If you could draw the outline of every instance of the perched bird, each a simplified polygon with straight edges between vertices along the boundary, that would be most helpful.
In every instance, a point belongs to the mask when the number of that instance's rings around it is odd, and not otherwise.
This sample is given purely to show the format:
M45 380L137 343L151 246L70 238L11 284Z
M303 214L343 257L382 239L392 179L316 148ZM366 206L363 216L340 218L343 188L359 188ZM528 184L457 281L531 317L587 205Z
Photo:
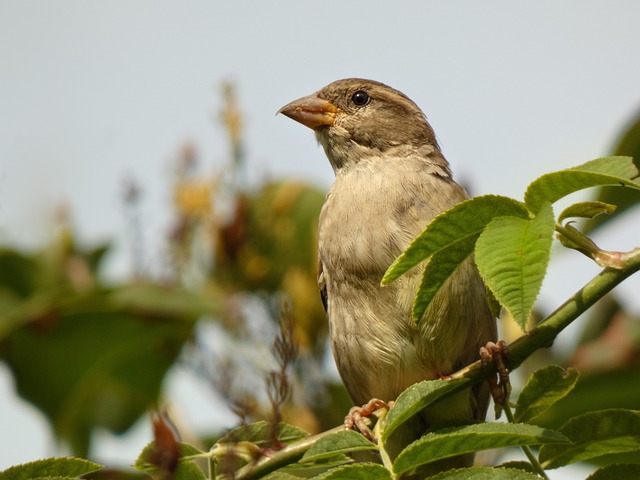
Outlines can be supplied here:
M319 219L319 255L318 282L328 316L331 344L337 367L354 404L361 405L372 399L393 400L405 389L419 381L443 377L476 360L481 346L496 339L496 323L487 306L484 286L471 258L462 264L436 296L418 326L411 317L412 304L421 279L423 267L416 267L390 285L381 287L380 282L386 270L435 216L469 197L464 189L453 180L449 166L440 149L433 130L420 108L404 94L382 83L351 77L333 82L315 93L287 104L279 112L314 130L335 173L335 180L328 194ZM484 419L488 402L488 389L481 386L460 393L440 406L436 405L424 412L425 428Z

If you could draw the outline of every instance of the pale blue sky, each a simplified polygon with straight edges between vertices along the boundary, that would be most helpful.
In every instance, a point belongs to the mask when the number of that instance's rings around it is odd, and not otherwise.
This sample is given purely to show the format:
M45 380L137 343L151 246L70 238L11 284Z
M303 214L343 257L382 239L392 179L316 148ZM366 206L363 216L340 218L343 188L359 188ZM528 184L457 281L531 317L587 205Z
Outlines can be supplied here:
M158 259L169 216L169 167L179 145L191 139L200 147L202 162L212 171L224 158L227 149L220 128L212 122L220 106L219 85L222 80L235 80L246 119L247 160L252 183L268 176L296 176L328 188L333 173L310 133L290 120L274 116L279 107L338 78L357 76L380 80L407 93L426 112L457 178L473 185L474 194L497 193L520 198L528 182L543 173L581 163L607 153L617 133L640 107L640 64L638 60L640 4L634 1L577 1L393 2L393 6L369 1L278 2L150 1L0 1L0 243L39 245L52 236L52 214L61 203L70 206L79 237L89 242L117 236L121 247L110 269L116 274L125 272L129 262L123 245L125 224L119 200L123 178L133 174L145 191L143 211L151 262ZM32 420L7 412L7 392L0 392L0 423L5 434L0 434L0 468L55 452L42 430L19 428ZM576 255L566 254L549 273L542 299L552 306L580 286L580 276L595 270ZM637 228L618 234L609 248L629 248L638 243ZM625 289L639 288L637 280Z

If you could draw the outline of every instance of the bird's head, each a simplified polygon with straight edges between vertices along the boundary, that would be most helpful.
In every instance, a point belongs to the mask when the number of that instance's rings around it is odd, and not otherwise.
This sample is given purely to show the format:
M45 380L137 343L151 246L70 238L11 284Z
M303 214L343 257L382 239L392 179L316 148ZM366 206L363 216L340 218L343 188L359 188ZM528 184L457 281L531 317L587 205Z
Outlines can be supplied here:
M343 168L354 164L364 157L395 156L401 157L411 153L429 154L438 149L434 132L423 113L415 103L402 93L382 83L363 79L352 78L335 81L313 94L294 101L281 108L279 112L314 130L319 141L336 172Z

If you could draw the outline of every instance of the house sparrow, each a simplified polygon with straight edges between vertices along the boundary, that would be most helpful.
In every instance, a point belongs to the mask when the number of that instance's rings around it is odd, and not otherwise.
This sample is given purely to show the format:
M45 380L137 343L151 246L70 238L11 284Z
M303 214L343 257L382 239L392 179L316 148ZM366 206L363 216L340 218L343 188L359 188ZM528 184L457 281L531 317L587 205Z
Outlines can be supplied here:
M423 267L416 267L387 287L379 284L387 269L434 217L469 197L464 189L454 181L448 164L441 152L433 130L422 111L404 94L384 84L369 80L350 78L333 82L315 93L287 104L279 112L314 130L335 173L335 180L328 194L319 219L319 267L318 282L328 316L332 350L341 376L354 404L361 405L373 398L393 400L405 389L419 381L444 377L477 359L480 347L496 339L496 323L487 306L484 287L472 259L465 261L436 296L418 326L411 317L412 304L421 279ZM435 405L423 413L428 428L484 419L488 402L488 389L480 386L459 394L441 405Z

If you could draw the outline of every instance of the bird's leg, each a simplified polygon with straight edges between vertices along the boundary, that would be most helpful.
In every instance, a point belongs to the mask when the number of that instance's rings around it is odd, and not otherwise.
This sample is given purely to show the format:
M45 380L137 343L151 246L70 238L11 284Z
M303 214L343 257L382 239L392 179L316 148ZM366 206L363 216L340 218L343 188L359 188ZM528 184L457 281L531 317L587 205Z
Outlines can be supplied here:
M374 398L361 407L355 406L351 408L344 421L345 428L349 430L354 429L358 431L369 440L375 442L372 432L365 419L377 410L384 408L388 409L392 407L394 402L385 402L379 399Z
M501 340L496 343L492 342L488 342L485 346L480 348L480 356L482 365L485 372L491 371L490 366L492 360L495 364L495 369L497 374L487 373L486 377L490 387L491 394L496 404L500 405L504 405L510 388L509 375L509 371L505 363L505 358L507 354L505 341Z

